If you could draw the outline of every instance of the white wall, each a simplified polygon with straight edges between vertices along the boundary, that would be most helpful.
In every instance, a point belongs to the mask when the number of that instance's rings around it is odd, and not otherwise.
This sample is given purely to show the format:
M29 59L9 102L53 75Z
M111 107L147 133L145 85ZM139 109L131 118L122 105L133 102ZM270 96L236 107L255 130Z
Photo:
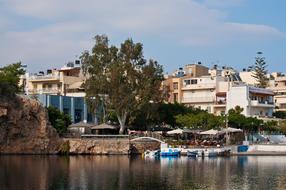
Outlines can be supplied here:
M239 106L244 109L243 110L242 114L248 116L248 107L247 107L249 103L248 98L248 93L247 86L239 86L235 87L231 87L229 92L227 92L227 106L226 108L227 112L231 109L236 108L234 107Z

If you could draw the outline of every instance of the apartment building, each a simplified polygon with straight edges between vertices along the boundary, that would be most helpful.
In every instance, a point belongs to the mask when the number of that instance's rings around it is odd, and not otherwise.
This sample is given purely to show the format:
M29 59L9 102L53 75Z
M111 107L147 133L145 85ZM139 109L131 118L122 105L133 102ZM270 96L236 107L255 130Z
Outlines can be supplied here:
M274 100L276 109L274 110L279 111L286 111L286 76L281 74L273 73L272 75L274 79L270 81L269 89L273 90L274 94Z
M162 85L166 87L168 90L169 95L168 100L168 102L173 103L177 102L180 103L181 103L181 91L182 81L180 77L170 76L169 76L163 81Z
M168 88L169 92L169 95L168 102L172 103L179 102L177 103L182 103L182 89L184 78L189 77L200 77L206 75L208 75L208 67L202 65L201 62L199 62L195 64L189 64L185 66L183 67L185 68L180 68L172 73L171 75L165 76L165 80L163 81L162 85Z
M169 103L177 102L182 103L188 106L196 107L207 111L216 115L223 115L230 109L240 105L244 110L243 114L247 116L267 117L271 117L273 112L274 106L273 91L270 89L255 88L242 82L238 73L231 68L225 67L221 69L215 68L209 70L208 75L204 75L195 77L188 75L182 70L175 75L167 78L164 82L165 85L169 85Z
M188 106L191 106L206 110L210 113L213 113L214 111L213 105L215 104L216 91L216 87L219 81L224 81L223 77L202 76L200 77L186 77L182 78L183 84L181 90L182 97L181 102L182 103Z
M265 117L272 117L273 112L274 108L274 103L273 99L274 95L273 91L269 89L258 88L244 84L241 85L238 85L232 86L228 92L227 93L226 108L227 111L238 106L239 106L244 109L243 110L242 114L246 116Z
M85 95L84 90L81 86L84 80L83 74L78 61L74 63L71 62L66 65L60 69L50 69L45 72L40 72L36 74L31 74L27 73L21 77L20 83L24 85L25 94L30 95L46 94L53 95L73 96L84 97Z

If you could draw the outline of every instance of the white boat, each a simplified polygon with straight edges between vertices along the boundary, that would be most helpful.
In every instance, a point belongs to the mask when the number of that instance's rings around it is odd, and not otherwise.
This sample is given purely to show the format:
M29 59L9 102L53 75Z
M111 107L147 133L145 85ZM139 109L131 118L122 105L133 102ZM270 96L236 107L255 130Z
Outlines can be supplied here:
M152 151L150 150L146 150L144 153L144 157L147 158L154 158L160 156L160 150L156 150Z

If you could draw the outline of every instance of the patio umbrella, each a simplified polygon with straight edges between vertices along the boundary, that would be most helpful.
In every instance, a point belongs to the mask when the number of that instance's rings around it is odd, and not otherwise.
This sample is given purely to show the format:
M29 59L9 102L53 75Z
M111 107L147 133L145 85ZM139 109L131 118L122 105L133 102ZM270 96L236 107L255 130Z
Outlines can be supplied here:
M91 129L96 129L94 130L103 129L120 129L118 128L120 127L111 125L104 123L102 123L102 124L91 127Z
M226 128L222 129L222 132L227 133L232 133L239 132L243 132L243 130L235 128L227 127L229 128Z
M183 129L177 129L169 131L166 133L170 135L175 134L182 134L183 133Z
M198 134L205 135L216 135L220 132L217 130L212 129L207 131L201 132Z

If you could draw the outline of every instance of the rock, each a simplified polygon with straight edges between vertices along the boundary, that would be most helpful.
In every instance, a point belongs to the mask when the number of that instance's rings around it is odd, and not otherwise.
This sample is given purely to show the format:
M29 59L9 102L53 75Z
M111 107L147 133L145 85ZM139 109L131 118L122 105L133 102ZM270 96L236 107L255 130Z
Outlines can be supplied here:
M11 99L4 101L1 97L0 102L0 153L23 154L53 154L58 153L60 146L63 142L59 137L56 131L50 124L48 121L47 111L38 101L19 96L17 96L13 99Z

